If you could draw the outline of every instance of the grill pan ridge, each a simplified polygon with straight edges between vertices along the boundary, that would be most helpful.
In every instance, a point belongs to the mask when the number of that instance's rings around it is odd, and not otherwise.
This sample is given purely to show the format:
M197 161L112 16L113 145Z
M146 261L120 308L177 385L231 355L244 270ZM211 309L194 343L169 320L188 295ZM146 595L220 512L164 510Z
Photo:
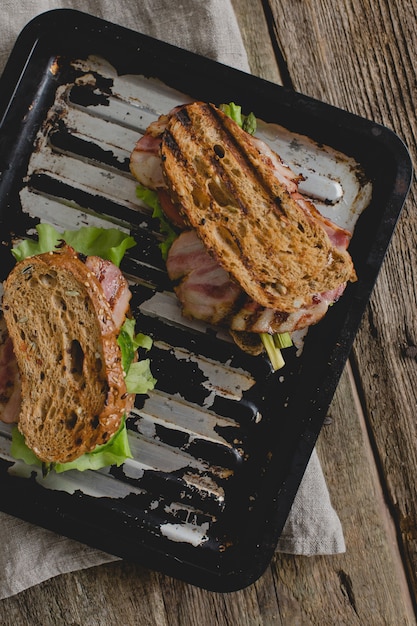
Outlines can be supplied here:
M140 331L152 336L154 343L149 355L157 386L148 396L138 396L128 424L133 459L120 468L43 477L10 456L11 428L0 423L1 506L4 511L210 590L231 591L253 583L268 566L344 365L406 195L412 173L408 153L398 138L389 130L225 66L73 10L55 10L39 16L21 33L1 80L0 101L2 158L0 166L1 281L12 266L10 247L14 241L33 235L36 223L47 221L61 230L85 225L116 226L132 234L137 242L121 264L133 291L132 307ZM289 349L285 371L273 375L266 360L241 353L224 331L182 318L160 255L158 225L148 209L136 198L134 181L129 172L129 152L151 121L180 103L194 98L220 102L236 101L265 120L278 124L274 132L288 159L323 168L339 150L340 181L335 185L327 173L306 181L321 208L336 216L335 205L351 196L359 207L369 205L358 220L351 247L359 277L322 324L309 330L301 354ZM347 174L352 158L361 166ZM320 183L325 189L320 200ZM332 147L328 156L324 144Z

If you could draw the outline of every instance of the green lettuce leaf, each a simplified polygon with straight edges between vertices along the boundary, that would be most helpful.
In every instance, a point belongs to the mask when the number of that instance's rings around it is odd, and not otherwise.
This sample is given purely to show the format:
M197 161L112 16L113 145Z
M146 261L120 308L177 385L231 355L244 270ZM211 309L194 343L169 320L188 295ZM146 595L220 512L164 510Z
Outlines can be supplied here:
M125 373L127 374L134 358L136 350L139 348L143 348L149 350L152 346L152 339L148 336L141 333L135 334L135 320L132 318L127 318L121 328L118 337L117 341L121 350L122 356L122 366Z
M64 240L78 252L87 256L92 255L99 256L112 262L119 267L126 250L136 245L134 238L115 228L83 227L77 230L67 230L61 233L49 224L43 223L36 226L38 241L25 240L11 250L16 260L20 261L30 256L52 251L59 245L60 241Z
M237 123L240 127L251 135L255 134L257 126L257 123L255 115L252 112L247 115L242 114L241 106L232 102L228 104L221 104L219 108L227 115Z
M127 391L130 393L143 394L153 389L156 383L156 379L152 376L150 368L150 359L142 359L142 360L132 363L126 376L125 380Z
M38 466L42 466L42 462L38 459L32 450L26 446L25 440L23 434L21 434L16 425L12 429L12 433L11 454L15 459L19 459L23 460L26 464L31 465Z
M95 470L108 466L113 465L119 466L125 462L127 458L132 458L131 452L128 440L125 417L124 416L118 430L107 443L96 447L92 452L86 453L73 461L66 463L57 463L49 464L47 471L53 470L58 473L73 470L84 471L88 469ZM20 432L16 426L12 430L12 436L11 453L14 458L23 460L27 464L40 467L44 465L26 445L24 436Z
M83 471L87 469L96 470L103 467L115 465L120 466L129 458L133 458L130 448L128 438L126 424L126 417L124 416L118 430L107 443L96 447L92 452L86 453L73 461L64 464L58 463L54 464L54 469L58 474L75 468L79 471Z
M131 318L127 318L122 326L121 331L117 340L121 349L123 369L125 373L125 382L128 393L140 394L144 394L153 389L156 383L156 379L152 376L150 368L150 360L146 359L134 360L138 349L149 350L152 346L152 338L142 333L135 334L135 320Z
M152 217L158 219L160 232L164 239L159 245L163 259L166 260L168 255L169 250L173 242L177 238L177 233L165 215L158 198L157 192L149 189L137 183L136 192L137 197L144 202L147 206L153 210Z
M123 369L126 375L125 380L126 386L128 393L143 394L154 388L156 381L151 372L149 359L142 359L138 361L134 361L136 351L140 348L148 350L152 347L152 339L148 336L141 333L135 334L135 320L127 318L123 324L117 340L121 350L122 356L122 363Z

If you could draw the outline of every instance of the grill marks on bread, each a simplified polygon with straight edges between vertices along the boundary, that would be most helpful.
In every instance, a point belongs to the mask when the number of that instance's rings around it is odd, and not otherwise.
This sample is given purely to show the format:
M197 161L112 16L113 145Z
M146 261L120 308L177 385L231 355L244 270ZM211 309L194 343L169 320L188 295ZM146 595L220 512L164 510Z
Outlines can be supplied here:
M96 279L70 247L65 246L61 251L29 258L17 264L5 282L3 309L9 333L13 342L22 384L22 403L18 426L28 445L43 462L68 462L108 441L119 427L123 413L131 407L131 398L127 400L119 347L116 342L116 329L109 306Z
M161 150L163 173L170 192L179 205L189 225L194 228L207 248L253 300L262 306L290 313L309 302L312 294L328 291L349 280L356 280L351 258L346 250L334 246L320 223L299 205L284 185L278 181L267 158L261 154L249 135L213 105L194 103L183 108L172 116L162 137Z

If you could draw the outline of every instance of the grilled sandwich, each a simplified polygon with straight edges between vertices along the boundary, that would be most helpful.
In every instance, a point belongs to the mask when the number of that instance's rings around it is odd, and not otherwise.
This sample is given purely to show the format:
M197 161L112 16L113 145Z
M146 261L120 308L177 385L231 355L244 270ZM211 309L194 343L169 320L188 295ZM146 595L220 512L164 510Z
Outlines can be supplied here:
M187 223L193 228L204 245L250 297L262 306L290 313L309 303L312 294L333 290L339 285L355 277L352 260L348 252L333 243L319 220L296 201L286 187L280 183L266 158L259 152L251 137L226 115L212 105L196 103L181 109L171 117L163 135L160 149L164 178L171 196L180 208Z
M21 402L14 402L15 415L8 414L8 421L18 421L18 427L28 446L40 461L47 463L67 463L109 441L119 428L124 414L128 414L135 396L127 391L120 350L116 340L129 308L130 293L127 282L118 268L111 263L98 257L84 257L78 254L68 245L52 252L29 257L16 264L4 283L3 312L18 369L12 367L12 355L3 373L14 371L17 377L8 384L14 383Z
M167 269L182 307L184 315L228 327L238 342L248 346L247 333L264 334L289 333L315 323L325 315L329 306L341 296L348 282L357 280L351 256L347 250L351 234L320 214L313 204L298 192L299 177L263 142L242 129L235 121L212 104L196 102L175 109L151 124L132 152L130 163L132 173L143 186L156 192L165 213L180 231L170 248L167 259Z

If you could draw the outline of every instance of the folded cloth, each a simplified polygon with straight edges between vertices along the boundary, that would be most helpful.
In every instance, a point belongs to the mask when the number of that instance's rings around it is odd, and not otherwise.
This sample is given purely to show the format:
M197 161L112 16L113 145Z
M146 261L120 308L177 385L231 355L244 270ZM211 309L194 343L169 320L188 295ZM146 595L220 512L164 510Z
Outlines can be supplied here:
M18 34L28 21L44 11L61 8L69 8L85 12L143 33L245 71L250 71L245 50L230 0L184 0L180 2L171 2L167 0L127 0L117 3L112 0L37 0L35 4L32 0L2 0L0 27L0 71L2 71Z
M339 517L332 506L327 486L316 450L314 449L292 506L290 513L280 537L277 546L277 551L292 554L297 554L306 556L338 554L346 550L343 532Z
M59 8L72 8L86 12L198 53L244 71L249 71L248 60L232 6L228 0L183 0L179 3L173 3L169 0L126 0L118 4L111 0L68 0L61 2L50 0L39 0L35 3L31 0L3 0L0 27L0 71L2 71L18 34L28 21L41 12ZM8 597L59 574L66 573L116 560L117 558L0 512L0 525L2 533L2 550L0 556L0 599ZM339 519L331 504L326 484L317 455L314 451L278 545L278 551L305 555L341 553L345 550L344 537Z

